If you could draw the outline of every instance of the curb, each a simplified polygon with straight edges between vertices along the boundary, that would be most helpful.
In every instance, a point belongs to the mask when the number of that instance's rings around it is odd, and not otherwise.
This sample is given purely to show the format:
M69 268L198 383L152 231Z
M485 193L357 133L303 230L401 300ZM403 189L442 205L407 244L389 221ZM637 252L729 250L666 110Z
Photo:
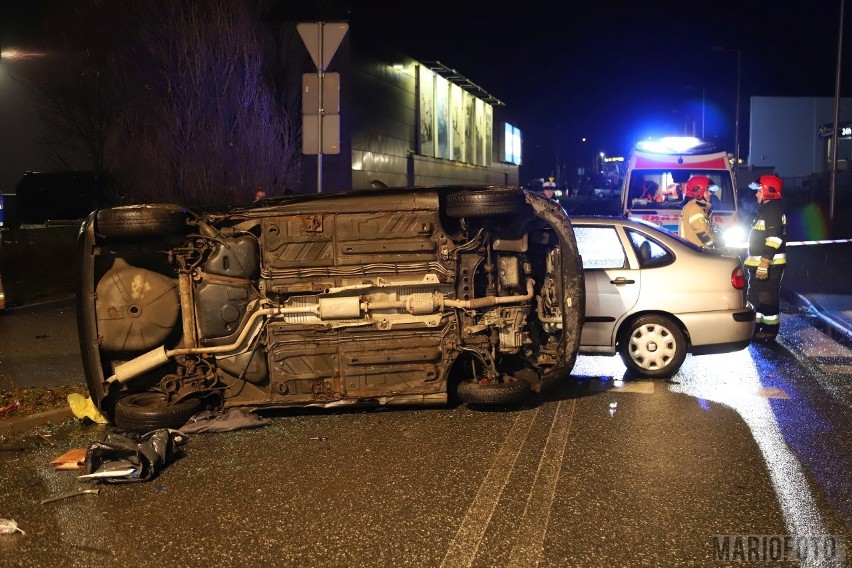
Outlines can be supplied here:
M811 311L824 322L834 330L848 339L852 340L852 330L847 323L841 320L833 315L816 302L809 299L804 295L797 292L791 292L792 295L799 304L804 306Z
M57 423L67 421L74 417L70 407L64 407L30 415L15 417L0 421L0 435L19 434L45 425L49 423Z

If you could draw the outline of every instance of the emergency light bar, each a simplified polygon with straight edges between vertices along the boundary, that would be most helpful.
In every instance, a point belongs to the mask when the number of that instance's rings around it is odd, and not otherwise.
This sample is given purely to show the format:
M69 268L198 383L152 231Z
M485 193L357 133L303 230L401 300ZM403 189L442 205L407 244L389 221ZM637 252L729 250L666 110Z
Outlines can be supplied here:
M637 150L661 154L681 154L688 153L706 145L709 143L694 137L663 137L656 140L645 140L637 142L636 147Z

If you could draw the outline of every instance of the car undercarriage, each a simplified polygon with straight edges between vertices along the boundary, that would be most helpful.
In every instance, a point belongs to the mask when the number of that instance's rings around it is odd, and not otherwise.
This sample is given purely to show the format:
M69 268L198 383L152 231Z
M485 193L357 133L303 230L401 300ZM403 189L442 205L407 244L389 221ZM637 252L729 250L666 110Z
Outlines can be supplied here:
M446 404L453 396L472 404L508 404L567 379L576 357L585 304L583 274L570 224L558 204L514 188L410 188L278 198L224 212L194 213L173 205L136 205L94 211L81 230L82 274L78 296L80 340L89 389L99 408L125 429L143 430L161 426L178 427L201 408L318 406L327 407L355 404Z

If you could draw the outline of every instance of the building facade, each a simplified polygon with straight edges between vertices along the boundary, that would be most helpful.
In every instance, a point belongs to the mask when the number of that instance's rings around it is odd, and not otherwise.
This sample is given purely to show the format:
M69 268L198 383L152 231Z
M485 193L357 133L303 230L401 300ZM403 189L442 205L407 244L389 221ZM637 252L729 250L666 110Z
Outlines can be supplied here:
M758 168L772 168L780 176L786 178L805 177L830 171L832 158L831 135L834 116L834 99L829 97L750 97L750 132L748 166ZM837 157L839 170L848 170L852 154L852 98L842 98L839 105L841 126Z
M376 179L389 187L469 184L518 185L522 138L520 130L506 118L505 104L469 79L440 62L418 61L376 41L358 37L357 30L350 30L330 62L328 71L339 75L339 153L322 155L319 170L316 153L303 156L302 192L369 188ZM317 186L317 177L321 177L321 187Z

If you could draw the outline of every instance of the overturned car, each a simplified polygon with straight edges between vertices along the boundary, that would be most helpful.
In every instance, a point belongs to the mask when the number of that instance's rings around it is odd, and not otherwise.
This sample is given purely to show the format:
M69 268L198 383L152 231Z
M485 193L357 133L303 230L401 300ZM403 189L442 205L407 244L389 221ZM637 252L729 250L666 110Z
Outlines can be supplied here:
M139 431L180 426L202 408L444 404L455 399L479 405L513 403L569 379L579 345L585 302L583 272L571 224L558 204L529 192L507 187L440 187L391 189L279 197L223 212L195 213L174 205L154 204L95 210L83 224L79 239L82 268L78 298L78 328L87 383L95 404L120 428Z

